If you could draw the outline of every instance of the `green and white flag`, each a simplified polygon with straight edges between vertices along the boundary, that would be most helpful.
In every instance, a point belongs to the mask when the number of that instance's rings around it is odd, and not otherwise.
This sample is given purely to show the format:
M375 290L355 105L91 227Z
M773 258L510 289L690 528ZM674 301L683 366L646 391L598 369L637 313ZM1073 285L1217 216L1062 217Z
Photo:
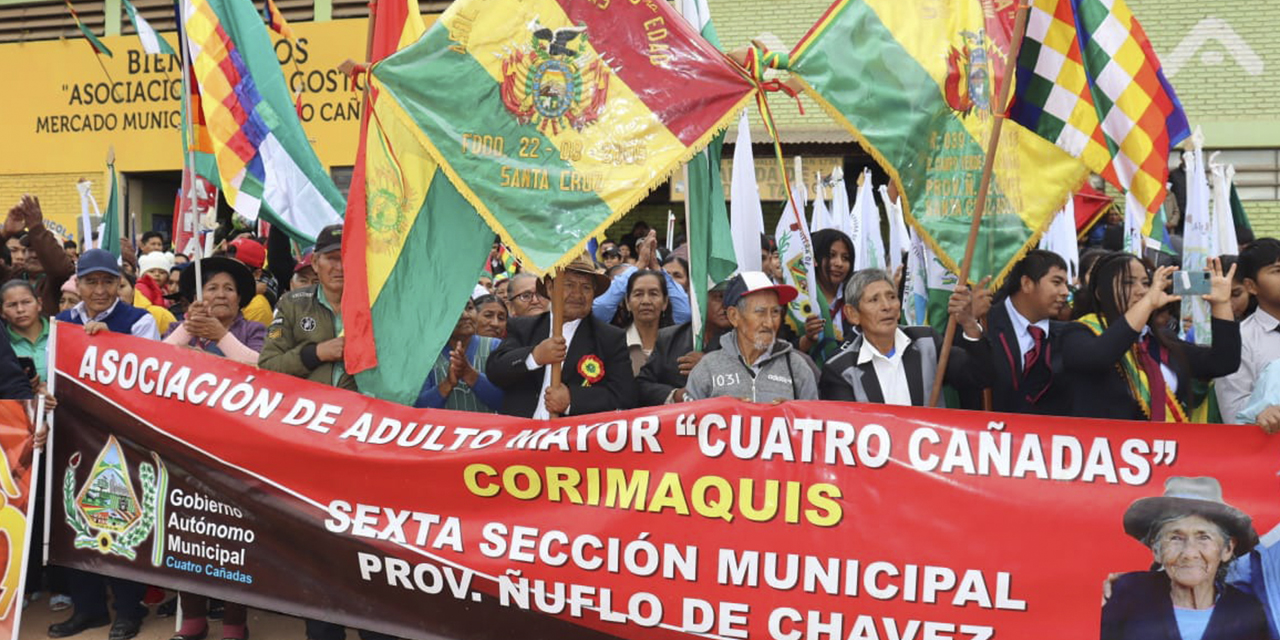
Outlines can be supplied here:
M721 154L724 134L720 133L712 140L707 148L692 158L688 164L686 195L689 205L686 231L689 239L689 265L693 310L694 349L701 349L702 329L707 308L706 297L711 286L729 277L737 267L721 175ZM710 15L706 0L680 0L676 7L683 17L697 29L702 37L718 48L720 44L710 19Z
M138 14L134 6L127 0L121 0L122 5L135 29L145 52L150 55L164 54L169 55L176 55L175 51L151 26L147 21Z
M121 257L120 203L117 174L113 164L107 164L110 175L108 201L99 226L99 238L98 247L108 251L118 258Z

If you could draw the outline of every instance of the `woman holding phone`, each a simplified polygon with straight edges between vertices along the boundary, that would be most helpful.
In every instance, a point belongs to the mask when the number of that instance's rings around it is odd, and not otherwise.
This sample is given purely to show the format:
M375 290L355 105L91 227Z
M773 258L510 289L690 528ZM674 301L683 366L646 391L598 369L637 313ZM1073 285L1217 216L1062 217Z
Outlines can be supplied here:
M1087 286L1077 297L1079 318L1063 331L1064 368L1074 400L1075 417L1087 417L1175 422L1187 421L1187 408L1192 398L1192 380L1217 378L1234 372L1240 364L1240 332L1231 307L1231 282L1235 266L1224 276L1218 258L1209 259L1210 291L1201 297L1209 303L1212 316L1212 343L1206 347L1181 340L1166 326L1156 326L1151 321L1159 309L1184 298L1168 293L1175 267L1161 267L1152 271L1133 254L1117 252L1098 258Z

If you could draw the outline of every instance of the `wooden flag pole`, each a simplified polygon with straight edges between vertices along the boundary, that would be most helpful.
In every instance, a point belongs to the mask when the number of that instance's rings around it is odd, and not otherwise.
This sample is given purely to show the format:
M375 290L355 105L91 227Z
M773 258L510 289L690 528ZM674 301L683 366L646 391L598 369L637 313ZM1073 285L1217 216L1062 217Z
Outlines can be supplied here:
M564 295L563 288L556 277L547 277L546 282L548 292L551 297L551 317L552 321L551 338L563 337L564 313ZM551 364L550 388L563 385L561 378L563 366L563 361L558 361ZM552 419L560 417L557 412L549 412Z
M710 252L697 256L693 242L693 236L691 224L691 196L688 163L682 164L682 174L685 187L684 214L686 245L689 249L688 253L689 275L691 279L694 272L693 266L696 257L700 257L706 263L703 273L707 275L709 280ZM703 347L703 334L705 319L696 293L698 284L691 281L690 291L691 321L691 328L694 350L700 352ZM701 285L708 290L712 287L705 282Z
M1029 5L1024 1L1019 3L1003 81L1000 86L999 97L995 103L999 108L999 112L993 111L994 120L988 143L978 192L958 281L960 285L968 285L971 267L982 217L985 212L997 149L1006 115L1010 90L1016 75L1017 61L1026 29L1029 9ZM927 406L936 406L940 396L951 348L954 343L957 324L955 316L949 316L936 372Z
M118 225L117 230L123 233L127 221L124 219L122 203L124 199L120 189L117 194L116 210L108 212L106 215L114 216ZM116 178L114 164L115 156L114 145L109 145L107 156L106 158L109 172L108 181L109 186L112 180ZM108 192L108 205L110 205L110 192ZM119 190L119 180L114 180L117 184ZM105 243L105 237L100 240Z

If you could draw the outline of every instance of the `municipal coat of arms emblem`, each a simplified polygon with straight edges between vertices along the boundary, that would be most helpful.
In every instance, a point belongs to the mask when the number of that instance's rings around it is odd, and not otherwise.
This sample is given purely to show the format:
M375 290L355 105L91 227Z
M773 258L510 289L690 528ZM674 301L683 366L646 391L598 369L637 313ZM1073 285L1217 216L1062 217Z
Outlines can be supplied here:
M588 36L586 26L573 26L554 29L542 26L536 17L526 26L531 34L529 43L509 49L502 60L502 75L501 96L505 106L521 124L533 123L544 133L557 134L569 126L579 132L597 121L607 100L611 72L608 65L597 55L587 48Z
M66 522L76 533L74 548L92 548L103 554L116 554L132 560L136 557L135 548L147 538L154 528L167 481L167 471L157 455L152 454L156 467L143 462L138 468L142 491L141 501L137 496L129 468L122 449L113 435L99 453L84 487L76 487L76 471L82 459L78 451L71 456L64 476L63 493Z

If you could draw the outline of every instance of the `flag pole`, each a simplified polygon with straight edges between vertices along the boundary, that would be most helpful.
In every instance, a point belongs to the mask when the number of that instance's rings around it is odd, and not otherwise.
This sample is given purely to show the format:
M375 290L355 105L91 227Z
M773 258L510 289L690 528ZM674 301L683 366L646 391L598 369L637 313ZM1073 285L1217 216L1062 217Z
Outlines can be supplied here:
M1000 86L999 96L995 104L999 108L998 112L993 109L994 120L988 143L978 192L958 281L960 285L967 286L982 218L985 212L996 155L1008 105L1010 89L1015 80L1018 58L1027 25L1029 4L1024 0L1019 2L1003 80ZM927 406L936 406L940 396L951 348L954 342L957 325L954 315L949 317L935 375Z
M201 261L203 257L203 244L201 236L202 224L199 220L194 195L196 172L194 161L195 157L195 146L198 141L195 133L196 121L191 98L191 49L189 43L189 35L185 26L185 2L179 4L180 10L178 17L182 27L179 31L181 49L183 101L187 115L187 125L182 134L187 137L186 154L183 176L183 197L188 198L187 217L195 230L196 246L195 255L191 257L194 264L196 301L203 301L203 277Z
M563 288L556 277L550 275L546 280L548 291L551 297L551 317L552 321L551 332L551 338L563 337L564 313L564 297ZM564 385L561 380L563 361L556 361L551 366L551 371L549 388ZM559 418L559 414L555 412L549 412L551 418Z
M112 185L113 180L118 186L118 182L114 165L115 156L114 145L109 145L107 157L108 177L108 185ZM118 225L117 229L123 230L125 222L123 219L123 207L120 202L124 199L117 193L116 209L105 214L114 217ZM110 192L108 195L108 205L110 205ZM99 239L105 243L106 238ZM123 247L121 247L121 253L123 253Z
M686 245L689 249L688 253L689 275L691 276L695 272L693 268L696 253L692 241L691 220L691 194L689 177L688 164L682 164L683 179L685 187L684 214ZM701 315L702 311L699 307L698 298L696 291L697 284L691 281L689 296L691 311L691 332L695 351L701 351L703 344L703 330L704 320ZM709 262L710 255L701 256ZM707 286L704 282L703 286Z

